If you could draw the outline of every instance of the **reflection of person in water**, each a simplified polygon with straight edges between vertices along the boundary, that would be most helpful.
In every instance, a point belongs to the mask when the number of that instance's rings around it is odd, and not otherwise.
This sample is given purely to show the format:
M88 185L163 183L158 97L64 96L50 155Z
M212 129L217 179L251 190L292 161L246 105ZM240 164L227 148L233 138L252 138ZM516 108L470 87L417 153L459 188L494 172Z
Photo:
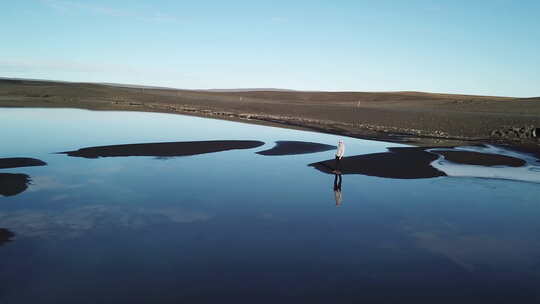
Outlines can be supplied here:
M341 189L342 183L342 175L340 174L335 174L334 181L334 192L335 196L336 206L340 206L342 202L342 193Z
M345 146L343 140L339 140L337 150L335 156L335 160L336 164L335 173L337 174L341 174L341 160L343 157L345 150Z

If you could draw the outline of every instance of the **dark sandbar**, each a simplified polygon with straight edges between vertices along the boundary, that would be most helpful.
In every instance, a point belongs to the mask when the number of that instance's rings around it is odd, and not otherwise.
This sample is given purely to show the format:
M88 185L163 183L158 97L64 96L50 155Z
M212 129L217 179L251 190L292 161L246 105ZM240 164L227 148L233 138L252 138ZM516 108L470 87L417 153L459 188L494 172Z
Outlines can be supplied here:
M22 167L39 166L43 166L47 165L46 163L38 159L30 158L24 158L18 157L20 158L0 158L0 169L5 169Z
M30 182L30 178L28 175L24 174L0 173L0 195L5 196L13 196L23 192L27 189Z
M503 155L490 154L477 152L454 150L450 148L446 151L426 151L431 148L410 147L400 148L389 148L387 152L353 156L343 158L341 162L341 174L361 174L371 176L390 178L408 179L423 178L430 178L447 175L443 172L438 170L431 166L430 163L442 156L449 161L460 164L486 166L502 166L519 167L527 164L524 160ZM334 159L313 163L309 165L324 173L332 174L336 167L336 163Z
M249 149L258 147L264 145L264 142L258 141L223 140L221 141L204 141L182 142L151 143L139 144L131 144L91 147L83 148L75 151L59 152L74 157L94 158L105 157L149 156L164 157L186 156L218 152L237 149Z
M435 154L416 148L393 148L388 152L344 157L341 161L341 174L359 174L379 177L403 179L429 178L441 176L445 176L444 173L430 166L430 163L439 157ZM333 159L310 164L309 165L322 172L332 174L336 167L336 161Z
M276 141L276 145L272 148L264 151L257 152L257 154L269 156L291 155L302 154L306 154L326 151L336 149L335 146L317 143L310 142L294 141Z

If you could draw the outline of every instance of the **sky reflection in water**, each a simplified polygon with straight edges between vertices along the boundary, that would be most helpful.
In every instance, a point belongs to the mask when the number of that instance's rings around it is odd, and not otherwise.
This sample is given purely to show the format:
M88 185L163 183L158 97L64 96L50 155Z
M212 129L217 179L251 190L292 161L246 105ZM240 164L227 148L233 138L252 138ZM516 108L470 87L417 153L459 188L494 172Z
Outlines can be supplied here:
M181 116L147 113L95 112L79 110L1 109L0 127L11 130L2 144L1 157L32 157L46 162L48 166L2 169L0 173L27 174L32 180L27 190L17 195L0 197L0 227L14 234L0 249L0 303L71 303L77 302L128 303L158 302L162 303L231 301L240 302L308 301L337 303L358 300L445 302L468 300L528 302L539 298L540 269L539 206L540 185L509 180L443 176L424 179L393 179L356 174L342 175L342 205L335 208L334 176L317 171L306 165L333 158L333 151L270 157L255 153L273 148L276 141L304 141L335 146L338 136ZM141 143L200 141L232 139L262 141L265 145L255 148L162 159L151 157L76 158L52 152L72 151L85 147ZM399 145L345 138L347 156L381 153ZM526 165L536 165L530 158Z

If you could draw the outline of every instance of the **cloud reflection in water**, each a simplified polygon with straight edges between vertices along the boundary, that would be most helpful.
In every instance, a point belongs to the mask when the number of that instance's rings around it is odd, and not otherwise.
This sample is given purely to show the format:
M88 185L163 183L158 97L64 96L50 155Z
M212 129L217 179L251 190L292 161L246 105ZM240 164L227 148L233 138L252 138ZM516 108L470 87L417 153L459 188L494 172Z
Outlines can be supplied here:
M214 216L202 211L194 211L179 207L158 207L154 208L140 207L135 207L128 205L123 206L89 205L60 211L56 210L22 210L10 212L0 213L0 222L5 225L17 231L18 235L22 237L32 237L75 238L97 229L113 229L117 228L134 229L141 229L155 224L172 223L188 223L200 221L207 221Z

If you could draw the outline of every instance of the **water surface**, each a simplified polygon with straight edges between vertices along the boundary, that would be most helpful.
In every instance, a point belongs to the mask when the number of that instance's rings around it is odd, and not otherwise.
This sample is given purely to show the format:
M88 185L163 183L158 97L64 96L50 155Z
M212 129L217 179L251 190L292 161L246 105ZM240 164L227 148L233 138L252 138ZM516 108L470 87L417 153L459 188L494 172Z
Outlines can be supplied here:
M483 153L491 152L524 159L525 165L518 167L457 164L436 156L426 164L445 174L420 178L389 178L357 171L342 175L341 202L337 208L333 175L307 165L334 158L332 150L292 155L280 152L270 156L259 153L273 149L278 141L303 142L335 146L341 137L346 145L346 157L389 153L387 148L405 146L316 133L175 115L131 112L97 112L68 109L0 109L0 127L2 134L0 158L30 158L42 161L47 165L0 168L0 174L16 174L29 179L23 190L11 195L0 195L0 303L107 303L298 302L348 303L365 301L434 303L479 302L531 303L540 299L540 188L537 158L491 147L460 148ZM76 157L56 153L94 147L209 141L239 141L250 144L239 149L226 149L182 156L171 155ZM385 165L400 166L401 162L393 160Z

